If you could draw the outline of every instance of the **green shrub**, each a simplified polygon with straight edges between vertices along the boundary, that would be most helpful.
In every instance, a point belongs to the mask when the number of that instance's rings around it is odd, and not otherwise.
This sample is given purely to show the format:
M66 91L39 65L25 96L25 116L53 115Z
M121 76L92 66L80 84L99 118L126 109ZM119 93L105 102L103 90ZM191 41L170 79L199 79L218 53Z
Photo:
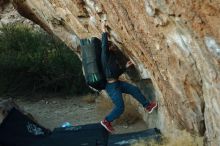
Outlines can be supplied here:
M21 24L20 25L16 24L17 25L6 25L0 28L0 95L27 95L37 93L52 93L75 94L84 94L90 92L89 88L86 86L83 75L81 67L81 63L77 56L68 48L65 44L55 37L48 34L41 30L38 31Z

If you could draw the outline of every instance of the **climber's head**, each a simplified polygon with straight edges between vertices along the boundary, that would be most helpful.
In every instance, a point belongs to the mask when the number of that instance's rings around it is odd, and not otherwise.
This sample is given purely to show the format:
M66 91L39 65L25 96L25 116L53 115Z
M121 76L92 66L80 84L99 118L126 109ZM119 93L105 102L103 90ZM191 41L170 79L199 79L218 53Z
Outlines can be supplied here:
M108 42L109 50L112 51L117 51L119 49L117 47L113 42L109 41Z

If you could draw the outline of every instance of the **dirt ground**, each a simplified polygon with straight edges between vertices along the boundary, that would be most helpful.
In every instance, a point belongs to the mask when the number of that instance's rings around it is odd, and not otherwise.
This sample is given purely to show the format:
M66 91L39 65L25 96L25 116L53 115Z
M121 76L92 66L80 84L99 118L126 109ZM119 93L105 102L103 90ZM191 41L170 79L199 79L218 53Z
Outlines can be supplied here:
M57 127L60 127L64 122L68 122L72 124L73 125L82 125L92 123L97 123L101 121L105 115L107 111L100 112L100 109L96 108L97 102L89 103L83 100L83 97L39 97L37 98L33 98L29 99L25 98L16 98L15 101L21 108L28 112L32 114L38 122L39 123L45 127L50 129L52 130ZM146 128L146 126L143 120L140 120L130 125L122 124L118 125L120 124L113 123L113 125L115 129L115 133L123 133L139 131L147 129Z

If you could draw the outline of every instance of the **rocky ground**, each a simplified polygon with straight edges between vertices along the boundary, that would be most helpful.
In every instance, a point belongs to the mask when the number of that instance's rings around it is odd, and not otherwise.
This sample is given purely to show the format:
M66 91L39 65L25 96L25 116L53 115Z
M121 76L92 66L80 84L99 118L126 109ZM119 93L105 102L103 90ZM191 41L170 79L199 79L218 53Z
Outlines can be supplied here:
M103 118L106 113L107 115L106 111L99 111L102 110L97 108L97 102L88 102L88 100L83 100L86 98L82 97L38 97L36 98L19 98L15 99L15 102L22 108L26 111L32 114L40 124L52 130L53 129L60 126L65 122L69 122L73 125L81 125L91 123L95 123L99 122ZM113 123L114 126L116 130L115 133L124 133L136 131L140 131L146 129L146 126L143 120L139 120L133 124L128 125L123 123L121 124Z

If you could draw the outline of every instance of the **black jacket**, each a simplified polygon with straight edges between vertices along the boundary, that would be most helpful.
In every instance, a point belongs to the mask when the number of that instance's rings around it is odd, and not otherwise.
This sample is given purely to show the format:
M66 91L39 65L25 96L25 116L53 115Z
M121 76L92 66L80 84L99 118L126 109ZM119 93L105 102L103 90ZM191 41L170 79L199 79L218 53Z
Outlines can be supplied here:
M107 32L106 32L102 34L102 48L101 59L103 72L105 75L107 80L110 79L116 79L125 71L125 67L122 67L119 63L119 58L117 58L117 56L114 51L110 51L109 48Z

